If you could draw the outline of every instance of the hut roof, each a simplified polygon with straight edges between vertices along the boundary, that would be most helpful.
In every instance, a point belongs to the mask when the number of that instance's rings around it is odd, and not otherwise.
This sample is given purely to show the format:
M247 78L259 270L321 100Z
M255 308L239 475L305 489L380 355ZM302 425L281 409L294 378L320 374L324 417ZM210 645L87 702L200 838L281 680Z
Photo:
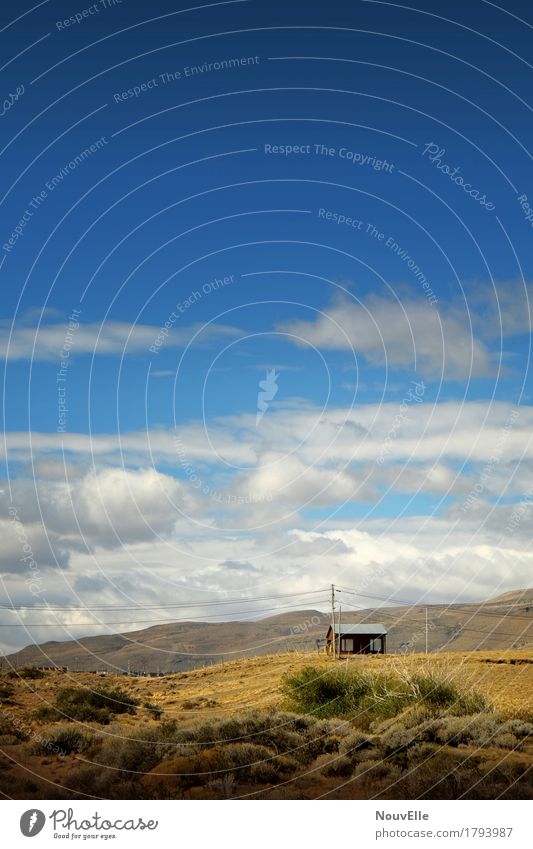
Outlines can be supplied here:
M386 635L387 631L384 625L372 623L373 624L347 624L343 623L339 626L336 622L335 627L335 633L342 636L349 635L362 635L377 636Z

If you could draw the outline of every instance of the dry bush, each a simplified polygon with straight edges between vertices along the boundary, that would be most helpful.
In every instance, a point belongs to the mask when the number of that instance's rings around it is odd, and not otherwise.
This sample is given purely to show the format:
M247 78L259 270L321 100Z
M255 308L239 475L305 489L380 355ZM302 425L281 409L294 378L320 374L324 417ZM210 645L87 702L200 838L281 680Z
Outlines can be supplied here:
M40 720L61 721L96 722L107 725L116 714L134 714L139 701L120 688L112 688L100 686L95 688L77 687L65 687L58 690L53 706L43 706L36 711L35 718Z
M9 683L2 681L0 684L0 702L8 705L13 704L12 695L13 697L13 687Z
M369 759L357 765L354 770L353 777L359 779L359 786L361 787L366 785L370 791L368 795L373 795L375 791L375 786L376 782L384 782L391 783L399 778L402 774L402 770L396 765L384 760L373 759Z
M26 741L29 736L27 732L15 718L6 713L0 714L0 745L14 745Z
M352 773L354 768L353 761L350 757L344 756L339 756L335 758L327 760L323 757L319 759L319 764L322 760L324 764L321 768L321 774L327 777L349 777Z
M401 725L397 725L381 735L376 742L379 749L386 757L403 752L411 747L415 744L423 741L424 737L420 728L412 727L407 728Z
M84 751L90 744L93 738L92 734L84 729L81 729L71 725L65 725L61 726L55 726L44 730L32 744L30 748L31 753L40 755L53 754L63 756Z
M359 753L363 750L373 747L373 741L371 737L359 730L355 730L344 737L339 746L339 751L343 754L352 756Z
M502 729L502 723L500 717L496 714L479 714L471 717L443 716L425 723L419 730L419 740L423 740L452 746L467 745L479 746L497 745L496 740ZM505 731L501 736L506 739ZM518 742L515 736L514 743Z
M63 794L62 798L78 798L83 799L87 793L102 799L136 799L151 798L144 791L141 785L108 768L92 765L83 767L66 777L63 782L71 794Z
M519 738L533 738L533 723L525 721L521 719L509 719L504 722L501 728L502 733L510 733Z
M207 790L216 798L231 799L236 791L236 782L233 774L228 774L221 778L214 779L207 784Z
M24 667L24 668L13 670L9 673L9 677L13 679L33 680L42 679L46 677L46 672L33 667Z
M249 773L250 781L255 784L271 784L276 782L279 778L279 766L277 760L273 761L265 761L253 764L250 767Z

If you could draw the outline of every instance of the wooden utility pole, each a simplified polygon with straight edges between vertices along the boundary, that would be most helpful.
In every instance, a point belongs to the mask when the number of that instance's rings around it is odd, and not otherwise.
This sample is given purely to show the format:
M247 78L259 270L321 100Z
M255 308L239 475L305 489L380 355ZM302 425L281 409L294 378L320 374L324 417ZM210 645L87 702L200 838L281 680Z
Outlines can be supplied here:
M333 583L331 586L331 599L332 633L332 641L333 657L336 658L336 647L335 624L335 588Z
M425 609L425 653L427 656L428 652L428 615L427 606Z

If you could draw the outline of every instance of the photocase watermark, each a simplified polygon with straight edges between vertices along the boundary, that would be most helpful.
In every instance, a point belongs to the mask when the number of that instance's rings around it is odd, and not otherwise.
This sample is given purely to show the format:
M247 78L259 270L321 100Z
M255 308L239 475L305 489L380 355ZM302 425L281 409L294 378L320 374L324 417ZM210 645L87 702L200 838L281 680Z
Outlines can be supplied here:
M136 99L142 95L157 88L206 74L260 64L260 57L256 55L226 58L210 62L205 62L199 65L187 66L177 70L163 72L156 76L135 85L125 90L113 93L113 100L118 104L132 99Z
M191 291L188 297L177 303L160 329L152 344L148 349L151 353L158 354L168 337L171 330L178 321L181 316L187 313L189 309L205 297L214 292L231 285L234 281L235 274L231 274L220 278L215 278L211 281L204 283L201 289Z
M436 630L437 627L435 623L430 621L426 627L422 628L418 631L413 633L408 641L401 642L398 653L403 654L411 652L416 647L420 640L424 640L428 632Z
M401 247L394 239L378 229L374 224L368 223L364 232L381 243L405 263L416 279L418 284L422 286L425 296L431 304L437 303L438 300L429 283L425 275L406 250Z
M158 827L160 821L151 819L145 821L141 816L133 817L121 817L111 820L96 811L88 816L84 814L80 816L75 814L73 808L63 809L56 809L47 817L40 809L30 808L21 815L20 822L20 830L25 837L34 837L45 827L48 818L54 833L54 838L75 840L98 839L104 840L115 839L119 836L116 832L149 831L155 831Z
M470 508L480 497L485 490L487 483L491 478L495 468L501 460L504 448L510 433L516 422L519 416L519 410L511 410L504 424L500 430L494 451L484 466L479 476L478 481L470 491L460 508L461 512L466 513Z
M521 522L528 509L533 503L533 486L531 486L522 498L519 504L515 507L511 513L510 519L505 529L509 533L514 532Z
M58 418L57 433L66 433L66 419L68 410L67 403L67 391L66 387L68 370L70 365L70 357L71 351L74 341L75 332L80 328L79 317L82 311L74 308L69 318L69 322L60 354L60 366L59 370L56 374L56 386L57 398Z
M29 223L38 210L45 202L49 196L63 181L66 177L87 160L91 156L107 144L108 140L104 136L100 138L79 153L69 162L62 167L58 173L45 182L45 186L31 198L19 221L2 247L4 253L10 253L24 234Z
M105 832L100 837L112 836L117 836L109 833L116 831L142 831L146 830L153 831L158 828L158 820L151 820L144 821L142 817L122 818L111 820L96 812L88 817L84 815L76 820L73 808L67 809L55 809L49 817L52 822L54 833L61 829L67 833L59 837L81 837L75 832ZM96 835L91 834L91 838Z
M25 579L25 583L31 593L35 596L41 594L44 588L41 573L38 565L35 559L33 550L23 523L15 506L10 506L8 511L10 516L11 523L22 549L23 555L20 560L28 568L28 573Z
M475 200L483 207L489 211L495 210L495 204L487 200L486 194L482 194L481 191L473 187L471 183L465 181L460 173L460 166L451 167L442 160L446 153L446 149L441 147L433 141L425 145L421 155L426 157L440 172L449 177L454 184L463 189L464 192Z
M405 263L416 279L418 284L422 287L425 296L430 304L434 304L439 301L432 289L425 275L406 250L401 247L392 237L388 237L384 243L385 247L387 248Z
M60 20L55 22L56 30L61 31L80 24L89 18L99 13L104 10L121 5L124 0L98 0L97 2L77 12L73 15L66 19Z
M423 381L419 381L411 380L409 388L400 405L399 411L392 421L391 427L376 459L377 465L382 465L385 461L387 455L391 453L393 441L397 438L398 432L402 426L408 419L408 411L411 404L417 404L422 403L426 387Z
M46 181L45 186L49 193L60 185L67 176L92 155L108 144L107 138L102 136L93 143L78 154L64 166L53 177Z
M302 634L309 632L312 629L322 624L323 624L323 619L319 615L315 614L311 617L306 619L299 623L295 625L290 627L289 631L291 635Z
M25 88L23 84L19 84L16 88L14 93L9 93L7 97L3 99L2 106L2 110L0 113L0 117L4 117L24 94L25 92Z
M297 155L336 158L347 161L352 165L371 168L376 171L385 171L391 174L395 166L387 160L379 158L375 155L353 150L344 146L338 147L317 143L287 144L280 144L264 143L264 155L271 155L289 157Z
M523 213L525 219L532 228L533 226L533 209L530 204L528 200L528 196L523 193L518 197L518 201Z
M47 737L43 737L40 733L34 731L30 724L20 717L11 711L5 709L4 705L0 702L0 718L10 723L12 727L22 735L29 739L42 750L47 751L60 757L63 757L68 753Z
M323 208L318 208L317 217L336 225L350 228L370 237L381 243L405 263L416 279L418 284L422 286L425 296L431 304L436 304L439 300L431 288L426 276L409 254L394 239L378 229L374 224L344 213Z
M279 388L277 384L279 374L274 368L266 371L266 376L264 380L259 381L259 390L257 396L256 428L258 426L269 407L270 402L275 398Z
M46 816L40 809L30 809L22 814L20 820L20 829L23 835L27 837L33 837L40 833L46 823Z

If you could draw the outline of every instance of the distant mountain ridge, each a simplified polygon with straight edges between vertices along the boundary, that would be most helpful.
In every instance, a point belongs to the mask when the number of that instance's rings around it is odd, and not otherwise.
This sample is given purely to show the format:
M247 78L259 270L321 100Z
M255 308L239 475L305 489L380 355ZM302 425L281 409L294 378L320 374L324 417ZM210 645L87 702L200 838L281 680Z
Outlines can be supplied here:
M156 673L178 672L229 660L287 651L312 652L319 650L316 640L324 640L331 616L316 609L281 613L257 621L185 622L168 623L126 633L95 636L62 642L52 641L37 645L32 645L5 657L2 666L66 666L73 670L119 672ZM342 613L342 623L383 622L388 630L387 649L390 654L425 651L426 635L425 620L427 608L428 620L427 640L429 652L442 650L453 651L497 650L533 646L533 587L506 593L481 603L401 607L382 607Z

